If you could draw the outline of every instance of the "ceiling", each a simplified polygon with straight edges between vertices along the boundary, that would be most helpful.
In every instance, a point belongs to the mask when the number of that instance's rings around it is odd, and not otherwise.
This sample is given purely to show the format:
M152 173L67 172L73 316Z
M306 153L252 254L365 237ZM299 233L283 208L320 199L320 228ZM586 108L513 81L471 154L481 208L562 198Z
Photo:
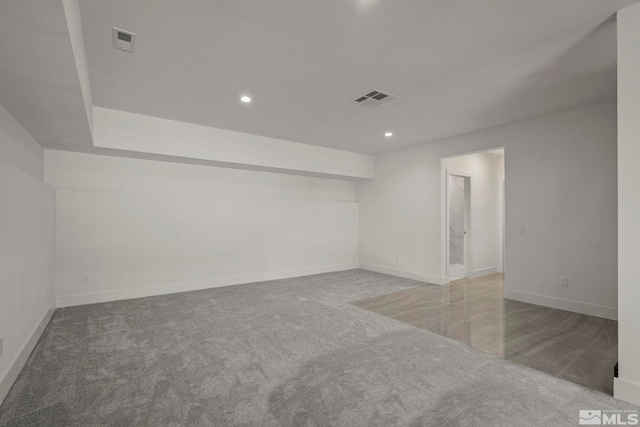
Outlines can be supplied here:
M616 98L616 11L640 0L295 0L223 0L212 2L201 0L85 0L39 1L6 0L0 15L0 102L45 148L94 151L92 106L96 106L255 135L367 154L378 154L444 138ZM114 26L138 33L135 55L112 48L111 30ZM400 97L373 110L349 102L376 88ZM249 105L239 101L243 94L254 98Z
M47 147L91 147L92 140L91 117L91 100L85 87L89 80L84 66L75 59L83 58L80 16L73 3L67 2L69 6L64 8L61 1L33 1L3 0L0 15L0 102L29 132L38 142Z
M400 0L301 0L237 1L80 0L80 7L93 99L96 106L366 154L376 154L589 104L616 98L616 31L613 16L617 10L639 0ZM400 98L372 110L349 102L375 88L396 95ZM135 55L112 48L111 27L137 32ZM239 102L241 94L254 98L250 105ZM384 137L385 131L393 131L393 138Z

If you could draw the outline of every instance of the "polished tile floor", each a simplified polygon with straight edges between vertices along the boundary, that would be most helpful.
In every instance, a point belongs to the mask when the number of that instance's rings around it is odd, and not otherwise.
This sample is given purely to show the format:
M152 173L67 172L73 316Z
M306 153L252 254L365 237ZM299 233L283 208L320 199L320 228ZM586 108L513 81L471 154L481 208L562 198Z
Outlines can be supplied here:
M613 391L613 370L617 360L617 322L610 320L509 300L503 298L504 279L501 273L478 278L458 280L444 286L427 285L351 302L354 305L447 337L521 365L527 366L557 377L612 395Z

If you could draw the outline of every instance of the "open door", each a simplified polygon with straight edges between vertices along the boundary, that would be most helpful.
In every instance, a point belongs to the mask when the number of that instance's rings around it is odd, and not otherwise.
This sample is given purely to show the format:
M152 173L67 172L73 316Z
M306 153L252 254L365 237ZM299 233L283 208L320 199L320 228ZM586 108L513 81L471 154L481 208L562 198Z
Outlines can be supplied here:
M448 280L451 281L470 277L470 258L469 253L470 243L470 198L471 176L465 173L447 170L447 252Z

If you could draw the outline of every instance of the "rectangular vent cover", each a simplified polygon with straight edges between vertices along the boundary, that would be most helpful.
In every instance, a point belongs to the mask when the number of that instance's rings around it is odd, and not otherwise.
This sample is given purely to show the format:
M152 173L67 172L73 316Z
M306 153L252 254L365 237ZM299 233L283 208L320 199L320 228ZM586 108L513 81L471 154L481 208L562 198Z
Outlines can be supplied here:
M399 98L397 96L382 92L378 90L373 90L368 93L350 102L352 102L369 108L373 108L377 107L383 103L388 102L394 99Z
M113 47L117 49L132 53L134 52L135 44L135 38L136 34L128 31L123 30L113 27L112 32L113 43Z

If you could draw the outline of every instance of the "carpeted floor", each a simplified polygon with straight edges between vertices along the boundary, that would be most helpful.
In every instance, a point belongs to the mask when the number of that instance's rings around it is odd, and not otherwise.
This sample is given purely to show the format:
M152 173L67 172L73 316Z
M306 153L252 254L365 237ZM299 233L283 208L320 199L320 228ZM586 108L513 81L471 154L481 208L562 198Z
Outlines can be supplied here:
M358 270L86 306L58 309L0 411L0 426L348 426L483 426L577 426L579 409L639 409L631 405L566 381L500 359L451 340L350 305L351 301L421 285L414 281Z

